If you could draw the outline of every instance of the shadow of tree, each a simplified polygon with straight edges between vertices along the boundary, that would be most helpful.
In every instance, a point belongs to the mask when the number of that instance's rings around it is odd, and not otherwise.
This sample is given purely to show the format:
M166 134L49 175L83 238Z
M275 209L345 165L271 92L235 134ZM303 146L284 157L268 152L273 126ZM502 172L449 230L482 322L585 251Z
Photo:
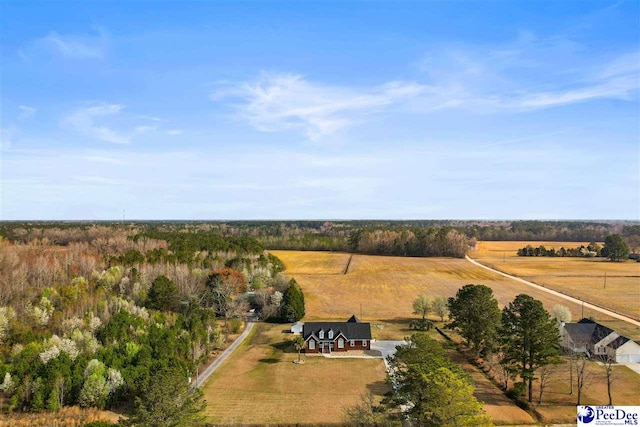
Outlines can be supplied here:
M372 395L383 396L384 395L391 390L390 386L386 381L382 380L380 381L376 381L372 383L370 383L366 385L367 391L369 393L374 394Z
M296 351L294 345L292 341L282 341L277 343L273 343L269 346L284 353L295 353Z

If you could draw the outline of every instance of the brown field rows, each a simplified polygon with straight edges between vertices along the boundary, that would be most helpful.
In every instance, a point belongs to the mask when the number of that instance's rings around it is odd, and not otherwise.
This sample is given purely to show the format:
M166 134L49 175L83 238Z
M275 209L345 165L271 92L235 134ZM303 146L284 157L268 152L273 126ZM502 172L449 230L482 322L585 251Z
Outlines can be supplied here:
M419 258L353 255L348 274L342 274L350 255L319 252L283 251L271 251L287 265L287 273L299 282L305 294L307 319L346 319L352 314L362 314L363 319L392 326L398 320L412 317L412 301L422 291L431 297L442 296L447 297L454 296L457 290L465 284L484 284L491 287L501 307L513 300L517 294L526 293L542 301L549 312L555 304L565 305L571 310L573 319L578 319L582 316L591 317L633 339L640 339L640 328L586 308L583 313L581 305L530 287L473 265L464 259L441 258ZM626 300L629 311L638 312L638 279L631 278L624 286L623 297L611 292L611 297L602 301L610 305L618 299ZM592 263L590 267L597 270L600 266L631 275L636 266L631 263ZM397 337L387 333L380 339L401 339L407 334L397 329ZM549 259L562 261L566 259Z
M487 266L572 296L630 317L640 320L640 263L632 261L620 262L613 262L600 258L584 258L518 257L516 253L518 249L530 244L535 247L543 244L546 248L577 247L584 243L568 242L479 242L476 250L469 253L470 257ZM605 272L607 277L605 286Z
M357 404L362 396L370 392L380 397L388 391L385 368L381 359L329 359L322 357L306 357L303 365L292 364L297 355L288 341L292 335L282 333L288 326L259 323L248 339L211 377L203 388L207 402L206 414L211 422L226 424L290 424L303 423L316 424L339 423L343 421L343 408Z

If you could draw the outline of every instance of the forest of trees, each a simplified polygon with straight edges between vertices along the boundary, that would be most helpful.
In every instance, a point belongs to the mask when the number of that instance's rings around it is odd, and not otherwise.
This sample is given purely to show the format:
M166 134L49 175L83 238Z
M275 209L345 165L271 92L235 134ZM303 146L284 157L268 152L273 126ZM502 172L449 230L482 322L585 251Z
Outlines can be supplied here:
M161 389L184 390L179 399L192 402L179 416L189 420L202 398L188 386L187 379L195 377L197 367L211 358L212 352L225 347L228 335L239 332L242 326L241 318L251 307L268 319L287 321L304 317L304 297L297 283L284 275L281 261L265 251L259 242L249 236L231 237L208 231L149 230L134 226L110 225L73 225L57 223L39 228L35 226L5 227L0 242L0 391L5 396L3 411L55 411L66 405L101 408L119 408L135 401L132 418L153 416L146 406ZM166 379L156 373L165 373Z
M298 250L319 250L406 256L446 256L461 257L478 240L551 241L602 242L608 235L621 234L633 252L640 253L640 224L632 221L519 221L401 220L355 220L347 221L188 221L104 222L98 227L88 222L5 222L0 224L0 235L13 241L24 243L38 239L60 245L101 241L101 249L108 251L108 230L116 228L124 232L129 239L153 242L165 242L180 261L188 263L195 251L214 250L255 251L256 243L267 249ZM168 256L161 248L151 247L156 251L141 254L152 260ZM199 235L197 241L186 235ZM139 256L130 252L129 259Z

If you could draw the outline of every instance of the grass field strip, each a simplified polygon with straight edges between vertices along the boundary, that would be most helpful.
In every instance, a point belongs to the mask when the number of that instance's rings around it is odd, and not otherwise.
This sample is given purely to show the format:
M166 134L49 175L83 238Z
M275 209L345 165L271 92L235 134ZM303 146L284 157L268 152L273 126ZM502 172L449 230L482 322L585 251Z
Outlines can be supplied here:
M222 354L216 359L200 374L192 386L196 387L201 387L215 371L233 352L246 338L254 327L255 322L247 322L245 329L242 333L228 348L224 350Z
M632 324L636 326L640 326L640 322L634 319L612 311L592 304L574 297L565 294L534 283L489 267L478 262L468 256L464 256L468 261L475 265L493 272L505 277L509 278L537 289L562 298L575 303L584 305L586 307L593 310Z

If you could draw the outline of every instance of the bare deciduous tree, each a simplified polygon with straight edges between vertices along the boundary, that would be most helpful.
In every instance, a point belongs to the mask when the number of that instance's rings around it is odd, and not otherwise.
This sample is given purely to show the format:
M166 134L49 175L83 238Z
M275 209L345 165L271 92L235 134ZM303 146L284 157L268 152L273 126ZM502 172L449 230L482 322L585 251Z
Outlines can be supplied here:
M607 383L608 401L607 405L613 405L612 398L612 393L611 386L615 378L614 375L614 370L613 368L615 364L615 358L607 354L597 356L598 361L601 362L605 370L605 372Z
M543 393L547 386L552 382L557 371L558 365L562 362L558 361L558 363L553 364L545 365L539 368L537 372L539 380L539 389L538 404L541 404L542 402Z
M585 355L580 354L574 361L575 374L577 394L577 405L581 405L582 393L583 389L585 385L588 381L588 374L587 367L588 361Z

